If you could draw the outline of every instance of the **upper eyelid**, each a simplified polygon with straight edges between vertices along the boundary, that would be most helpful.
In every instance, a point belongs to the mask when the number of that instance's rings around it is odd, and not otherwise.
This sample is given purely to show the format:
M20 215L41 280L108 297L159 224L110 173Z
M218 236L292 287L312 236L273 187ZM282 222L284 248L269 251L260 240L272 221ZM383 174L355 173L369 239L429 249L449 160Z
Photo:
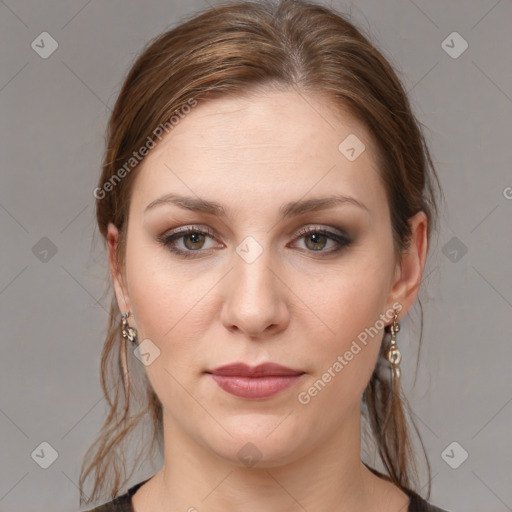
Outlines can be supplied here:
M176 235L183 235L183 236L192 232L198 232L213 237L218 237L214 229L200 225L189 225L191 226L186 226L175 228L169 231L164 232L159 238L167 238ZM348 233L344 229L332 226L309 224L297 230L294 230L294 236L302 236L309 231L323 231L342 237L349 237Z

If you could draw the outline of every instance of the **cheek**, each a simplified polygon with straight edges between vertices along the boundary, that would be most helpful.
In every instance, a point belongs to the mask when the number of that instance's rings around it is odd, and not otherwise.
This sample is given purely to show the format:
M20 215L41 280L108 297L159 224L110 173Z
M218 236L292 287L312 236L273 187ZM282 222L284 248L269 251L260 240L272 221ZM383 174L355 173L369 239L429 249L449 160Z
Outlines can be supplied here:
M130 298L140 340L149 339L159 349L159 355L152 363L145 367L146 373L152 387L165 407L177 412L191 409L190 397L182 386L189 388L188 380L193 379L202 371L197 362L201 357L201 344L197 342L204 337L204 326L196 322L199 318L203 322L208 322L208 318L203 314L201 298L214 283L209 283L208 276L198 281L189 275L172 269L170 258L161 257L163 252L149 247L145 250L142 244L138 246L134 242L134 249L127 260L127 270Z
M360 264L351 266L334 273L320 283L315 284L310 280L301 287L295 288L297 295L303 299L317 318L321 321L322 337L328 346L340 349L345 345L376 324L384 310L389 291L385 288L389 280L384 270L371 265ZM382 326L380 321L376 328L381 330Z
M380 317L385 311L387 293L386 286L388 277L378 265L366 264L360 259L361 265L351 266L350 271L338 273L317 287L302 288L297 294L307 298L307 303L318 318L322 321L316 335L309 329L315 345L315 372L302 389L317 397L318 405L328 408L330 402L342 405L341 410L358 402L374 370L383 338L385 321ZM330 412L335 415L339 414L339 410ZM305 346L306 351L312 348ZM311 389L312 384L316 389Z
M201 273L201 279L197 279L196 272L183 272L183 264L175 264L170 255L153 241L148 239L138 232L133 234L131 241L133 243L127 247L127 257L126 261L129 293L135 320L138 328L144 335L158 343L176 337L177 333L187 328L187 332L191 330L191 324L190 319L196 315L195 310L207 290L213 286L213 279L207 274Z
M211 361L223 360L225 354L218 354L219 348L212 343L209 332L218 320L219 301L213 303L223 273L208 271L204 269L198 270L197 264L187 266L182 263L176 263L166 252L146 243L137 243L134 235L133 249L126 261L130 297L140 339L149 339L160 351L157 359L146 367L146 372L153 388L163 403L175 412L187 410L191 407L190 397L183 389L193 389L204 370L211 366Z

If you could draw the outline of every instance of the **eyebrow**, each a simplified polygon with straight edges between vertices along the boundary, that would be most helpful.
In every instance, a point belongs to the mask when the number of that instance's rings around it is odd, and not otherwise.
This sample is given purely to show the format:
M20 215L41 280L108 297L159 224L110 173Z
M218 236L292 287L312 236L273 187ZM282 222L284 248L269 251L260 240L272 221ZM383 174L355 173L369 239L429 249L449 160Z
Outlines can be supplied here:
M306 213L323 210L347 204L356 206L368 212L369 214L369 208L358 200L352 197L337 194L325 197L307 199L294 201L284 204L279 208L279 212L281 220ZM169 193L153 201L146 206L144 213L161 205L175 205L181 208L192 211L205 213L224 218L230 217L230 213L219 203L200 198Z

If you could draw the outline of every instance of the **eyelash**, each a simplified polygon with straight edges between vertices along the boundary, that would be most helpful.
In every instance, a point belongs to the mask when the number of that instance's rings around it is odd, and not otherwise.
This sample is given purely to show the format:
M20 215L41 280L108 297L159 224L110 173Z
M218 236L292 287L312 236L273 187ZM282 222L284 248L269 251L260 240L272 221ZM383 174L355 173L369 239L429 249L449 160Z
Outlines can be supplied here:
M165 233L157 237L158 241L171 252L183 258L197 258L193 253L200 253L205 251L200 249L196 251L177 249L173 244L178 240L191 234L195 234L206 235L215 239L215 234L209 228L201 229L189 227L174 232L170 234ZM351 245L352 241L346 236L320 228L307 227L300 231L294 241L312 234L317 234L324 235L329 239L337 243L340 247L326 251L322 250L315 251L306 249L306 252L316 253L320 253L325 256L332 255Z

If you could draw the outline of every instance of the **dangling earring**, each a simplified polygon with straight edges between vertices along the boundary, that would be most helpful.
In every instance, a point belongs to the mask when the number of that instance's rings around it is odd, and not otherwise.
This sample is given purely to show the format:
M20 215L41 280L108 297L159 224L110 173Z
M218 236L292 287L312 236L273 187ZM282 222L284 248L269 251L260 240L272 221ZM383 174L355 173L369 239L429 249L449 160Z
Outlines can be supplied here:
M127 319L130 314L130 312L126 312L122 314L122 335L125 340L126 341L130 341L135 344L137 343L137 330L132 327L128 325Z
M395 309L393 321L390 327L391 337L390 343L388 348L386 352L386 359L390 362L393 380L399 381L401 376L400 366L401 358L401 354L396 342L396 335L400 330L400 325L397 320L398 315Z

